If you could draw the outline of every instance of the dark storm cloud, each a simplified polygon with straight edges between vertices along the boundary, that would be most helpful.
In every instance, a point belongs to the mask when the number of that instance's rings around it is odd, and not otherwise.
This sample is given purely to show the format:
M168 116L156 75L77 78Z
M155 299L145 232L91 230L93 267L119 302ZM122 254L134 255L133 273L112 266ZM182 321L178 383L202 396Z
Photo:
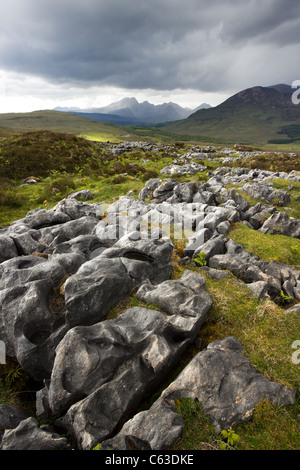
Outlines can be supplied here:
M3 0L0 23L0 69L43 77L54 83L68 83L81 86L108 85L139 89L146 88L169 90L177 88L192 88L207 91L240 88L256 80L255 84L274 83L281 80L292 81L297 79L297 47L299 47L300 5L296 0L224 0L216 2L201 0L82 0Z

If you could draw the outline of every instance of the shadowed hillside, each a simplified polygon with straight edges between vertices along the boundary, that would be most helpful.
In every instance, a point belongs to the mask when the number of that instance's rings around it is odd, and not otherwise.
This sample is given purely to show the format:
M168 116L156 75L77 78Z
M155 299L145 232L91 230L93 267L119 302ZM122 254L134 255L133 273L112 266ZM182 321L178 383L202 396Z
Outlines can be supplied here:
M287 94L287 88L282 86L271 87L255 87L241 91L214 108L200 110L193 114L187 119L171 123L161 126L161 129L167 131L175 133L213 137L224 141L230 143L239 141L245 143L266 143L270 141L283 140L291 141L290 137L282 132L282 128L293 124L300 125L300 107L292 103L291 94Z
M90 119L65 112L46 110L41 110L28 113L14 113L0 114L0 137L6 137L30 131L48 130L55 132L63 132L78 135L92 135L101 136L103 140L107 140L120 139L124 134L124 129L115 125L97 122Z

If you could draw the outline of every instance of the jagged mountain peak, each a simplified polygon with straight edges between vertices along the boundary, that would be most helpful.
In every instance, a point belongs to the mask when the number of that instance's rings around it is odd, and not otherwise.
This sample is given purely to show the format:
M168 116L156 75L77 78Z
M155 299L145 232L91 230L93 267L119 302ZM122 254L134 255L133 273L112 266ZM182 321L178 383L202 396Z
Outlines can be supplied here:
M286 90L291 90L291 86L280 84L282 85L267 86L269 87L259 86L255 86L241 91L229 98L220 106L225 105L245 104L262 105L281 107L291 106L290 93Z
M184 119L188 117L198 109L211 106L203 104L194 109L185 108L171 101L157 105L150 103L146 100L140 103L135 97L123 97L125 98L100 108L82 109L80 110L76 109L56 108L56 110L74 112L99 121L112 122L125 124L152 123L150 124L174 121Z

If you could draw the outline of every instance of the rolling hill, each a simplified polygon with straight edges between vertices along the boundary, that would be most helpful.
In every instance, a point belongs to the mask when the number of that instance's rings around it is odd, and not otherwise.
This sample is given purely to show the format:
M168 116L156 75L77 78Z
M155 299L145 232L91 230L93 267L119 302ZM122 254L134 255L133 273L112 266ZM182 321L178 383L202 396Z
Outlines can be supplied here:
M124 128L112 124L102 123L80 116L69 113L50 110L42 110L26 113L10 113L0 114L0 137L8 137L12 135L21 134L25 132L32 131L47 130L55 132L61 132L84 136L94 136L98 140L122 140L125 132ZM128 134L125 139L130 140Z
M162 131L193 136L202 136L213 137L221 141L229 143L259 143L264 144L270 141L284 142L288 143L300 139L300 107L292 103L291 96L294 90L287 85L281 84L268 87L257 86L242 91L234 95L216 107L208 109L201 109L184 120L165 124L158 126Z

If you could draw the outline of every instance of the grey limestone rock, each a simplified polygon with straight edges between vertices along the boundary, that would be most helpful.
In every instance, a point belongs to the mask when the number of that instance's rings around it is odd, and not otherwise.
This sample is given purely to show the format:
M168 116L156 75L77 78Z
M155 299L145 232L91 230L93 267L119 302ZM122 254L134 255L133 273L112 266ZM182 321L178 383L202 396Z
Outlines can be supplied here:
M146 279L160 282L169 278L172 270L171 258L173 247L169 240L150 240L144 239L132 240L130 233L98 256L88 261L81 266L76 273L67 280L65 287L66 323L71 327L78 325L89 325L101 321L107 314L110 309L122 301L125 297L129 295L133 288L141 284Z
M273 184L265 181L261 183L246 183L242 189L255 199L261 199L271 204L275 204L275 203L279 206L286 206L291 202L291 198L290 194L283 190L278 190L274 189Z
M69 446L66 438L61 436L54 432L52 432L48 429L44 429L38 425L37 419L30 417L20 422L21 423L14 429L9 429L4 432L0 449L3 451L6 450L48 450L69 450Z
M259 230L261 232L267 234L279 234L295 238L300 238L300 221L297 219L291 218L287 215L281 212L277 212L270 216L264 223Z
M165 389L149 410L139 413L126 423L117 435L102 442L103 449L120 449L125 450L128 440L135 438L140 439L154 450L162 450L171 447L181 435L183 428L183 424L176 412L175 400L186 398L194 399L201 403L203 410L214 426L217 433L251 419L256 405L263 399L268 399L275 405L293 406L295 402L295 391L289 388L268 380L253 367L242 353L242 344L234 337L227 338L210 343L206 349L198 353L171 384Z
M186 332L191 340L195 337L207 316L211 305L211 300L210 296L205 290L205 280L202 275L188 270L187 269L179 280L167 280L155 286L148 281L143 284L136 293L136 297L146 303L149 303L156 306L169 315L174 315L168 320L174 325L179 326L183 333Z
M64 414L63 423L76 441L78 448L89 449L110 435L136 408L145 395L162 381L165 375L177 361L190 340L183 325L173 321L173 315L166 316L161 312L145 308L135 307L126 311L114 320L106 320L91 326L71 328L60 343L57 349L49 387L49 404L53 413Z
M0 263L7 260L12 258L18 256L18 252L15 244L12 238L8 236L2 235L0 237Z
M0 445L1 447L1 442L2 436L5 430L12 429L16 428L20 423L22 421L28 418L29 416L26 412L18 408L8 405L0 405Z
M70 194L68 197L68 199L72 199L70 198L89 200L93 199L93 196L90 190L81 190Z

